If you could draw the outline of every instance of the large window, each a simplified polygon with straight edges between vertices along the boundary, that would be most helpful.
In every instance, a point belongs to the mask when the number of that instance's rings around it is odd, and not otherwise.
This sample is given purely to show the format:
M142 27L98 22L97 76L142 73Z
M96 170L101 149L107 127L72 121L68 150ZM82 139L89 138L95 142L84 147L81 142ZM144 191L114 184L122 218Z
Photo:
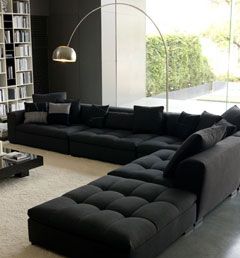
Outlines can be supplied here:
M137 0L133 1L125 0L125 2L134 4L145 10L159 26L167 45L169 66L169 111L180 111L184 110L193 113L199 113L204 110L220 114L230 106L240 103L240 0L203 0L199 1L185 0ZM115 19L115 71L115 96L115 104L119 106L131 106L135 104L144 105L165 105L166 101L165 66L165 55L162 42L156 29L142 14L125 7L117 7Z

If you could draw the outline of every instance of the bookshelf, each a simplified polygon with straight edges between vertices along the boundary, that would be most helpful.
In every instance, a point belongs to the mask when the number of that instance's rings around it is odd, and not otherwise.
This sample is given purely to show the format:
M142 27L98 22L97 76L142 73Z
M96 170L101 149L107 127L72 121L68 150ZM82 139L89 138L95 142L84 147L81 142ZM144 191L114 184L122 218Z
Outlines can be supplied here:
M33 75L32 54L31 31L30 6L30 0L0 0L0 120L5 120L7 112L23 109L24 107L24 102L28 102L32 100L32 95L34 92Z

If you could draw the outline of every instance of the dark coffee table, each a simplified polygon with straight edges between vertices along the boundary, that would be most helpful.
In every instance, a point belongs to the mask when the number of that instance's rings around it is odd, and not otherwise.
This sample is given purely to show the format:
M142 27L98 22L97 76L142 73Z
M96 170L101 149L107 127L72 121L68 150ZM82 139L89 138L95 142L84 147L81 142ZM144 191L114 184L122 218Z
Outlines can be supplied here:
M5 160L4 159L2 155L0 158L0 179L16 176L17 177L22 177L29 176L29 170L43 165L43 157L41 156L28 153L29 155L29 159L20 161L16 163L17 162L13 162ZM17 150L7 149L9 148L5 148L2 150L6 153L10 153Z

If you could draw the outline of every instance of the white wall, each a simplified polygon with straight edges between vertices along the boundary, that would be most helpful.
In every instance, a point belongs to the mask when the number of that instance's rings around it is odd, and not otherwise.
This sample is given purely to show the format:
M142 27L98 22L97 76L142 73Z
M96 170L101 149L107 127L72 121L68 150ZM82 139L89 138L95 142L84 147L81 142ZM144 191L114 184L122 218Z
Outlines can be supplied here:
M146 28L146 20L144 14L130 7L121 6L117 6L117 14L115 14L115 6L107 7L102 10L102 100L103 104L108 104L120 106L143 97L145 97L146 71L146 44L145 40ZM115 0L117 1L132 4L145 10L145 0ZM102 4L112 3L112 0L102 0Z

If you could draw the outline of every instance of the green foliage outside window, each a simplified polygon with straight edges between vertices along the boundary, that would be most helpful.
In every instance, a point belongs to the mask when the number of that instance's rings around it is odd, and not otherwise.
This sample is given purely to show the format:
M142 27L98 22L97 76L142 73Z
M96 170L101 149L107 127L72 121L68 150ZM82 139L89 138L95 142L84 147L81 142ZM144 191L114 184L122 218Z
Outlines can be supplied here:
M199 85L205 82L209 82L215 78L208 63L207 58L203 56L200 42L198 36L180 35L168 35L164 37L167 45L169 60L169 90L172 91ZM159 36L147 36L147 87L146 92L147 96L152 96L165 91L165 54L163 45Z

